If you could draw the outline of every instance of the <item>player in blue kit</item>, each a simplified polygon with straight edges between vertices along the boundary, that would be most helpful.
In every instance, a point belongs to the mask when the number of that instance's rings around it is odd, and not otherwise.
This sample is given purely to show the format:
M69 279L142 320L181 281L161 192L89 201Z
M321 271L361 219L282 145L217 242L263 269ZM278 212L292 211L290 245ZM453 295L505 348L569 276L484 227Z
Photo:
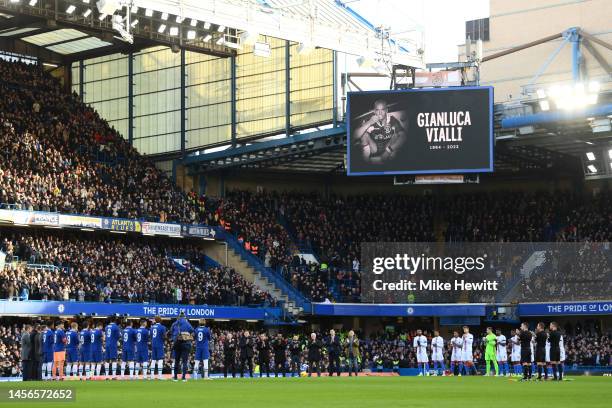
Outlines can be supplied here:
M79 357L80 364L79 371L79 376L81 380L86 380L90 378L90 374L91 352L91 332L89 329L89 322L85 321L79 335L80 348Z
M42 339L43 345L43 356L42 375L42 379L46 381L52 379L53 354L53 350L54 330L51 323L47 324L42 327L43 333Z
M66 376L69 377L73 376L77 378L78 372L78 362L79 340L78 325L76 322L72 322L70 330L66 334Z
M155 317L155 324L152 325L150 330L151 336L151 345L152 353L151 357L150 378L154 380L154 372L157 364L157 372L159 380L163 379L162 375L164 355L164 343L166 335L166 327L161 324L161 318L158 316Z
M135 331L132 327L132 321L127 321L125 326L121 333L122 345L121 377L124 378L126 363L128 363L129 371L130 375L130 379L134 379L134 353Z
M105 361L105 372L108 381L110 374L111 363L112 365L112 379L116 380L117 376L118 343L120 336L120 329L115 320L111 320L109 324L105 327Z
M147 375L148 371L149 351L148 347L149 339L149 331L147 328L147 321L143 319L141 322L140 327L136 331L136 361L135 376L138 377L141 366L142 366L142 379L148 379Z
M92 377L95 373L96 378L100 376L103 358L103 348L104 336L103 325L102 321L99 321L96 326L96 328L91 330L92 354L92 360L91 358L92 365L91 369Z
M52 373L52 377L62 381L64 378L64 370L66 343L66 337L64 329L64 323L60 320L56 325L56 329L54 333L53 344L54 344L53 349L54 353ZM56 376L57 371L57 378Z
M199 326L196 328L194 333L196 342L195 356L195 360L193 372L193 378L196 379L200 377L200 362L203 362L203 379L209 379L209 368L208 364L210 356L209 347L209 342L211 339L211 334L210 330L206 325L205 319L201 319L199 322Z

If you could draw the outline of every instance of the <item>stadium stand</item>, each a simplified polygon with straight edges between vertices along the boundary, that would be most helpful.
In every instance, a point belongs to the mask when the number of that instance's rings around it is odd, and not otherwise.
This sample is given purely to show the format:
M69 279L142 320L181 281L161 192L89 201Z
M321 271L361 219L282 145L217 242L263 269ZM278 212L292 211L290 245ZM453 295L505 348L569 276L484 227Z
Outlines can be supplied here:
M229 305L274 304L271 294L262 291L247 281L233 269L224 267L204 267L204 253L194 244L181 243L173 245L166 240L108 236L78 232L52 231L26 231L1 229L0 233L2 249L12 261L13 256L20 260L14 269L8 265L0 274L1 298L28 300L56 300L145 302Z
M184 193L159 170L132 147L91 108L80 102L78 96L63 92L58 81L35 65L14 62L0 61L0 90L4 96L0 102L0 202L13 208L71 213L88 214L190 223L206 221L205 199L192 193Z
M364 195L348 197L294 194L258 193L235 191L228 195L226 208L241 209L232 211L231 224L225 228L249 240L279 243L273 263L266 262L312 300L319 301L328 298L340 301L358 301L360 287L359 249L362 242L427 242L440 240L450 242L559 242L608 241L612 236L612 206L609 193L603 192L593 197L559 191L552 193L526 193L520 192L461 194L446 196L410 196ZM574 281L577 277L572 274L556 272L557 286L550 286L547 290L557 292L556 298L563 299L563 294L571 291L590 294L596 298L611 287L610 273L603 271L597 277L584 267L579 284L567 286L562 283L564 279ZM294 253L301 249L314 251L320 262L309 264L285 251L292 247ZM254 217L260 217L259 226L277 226L257 235L241 226L249 225ZM548 296L532 288L522 292L522 300L538 301L538 296ZM540 287L546 276L534 276L536 288ZM265 259L267 245L258 251L259 256ZM444 233L438 237L433 235L440 224ZM525 288L530 286L530 281L523 281ZM285 263L277 264L283 258Z
M14 377L20 375L21 368L20 361L20 335L21 329L20 325L8 325L2 324L0 327L0 377Z

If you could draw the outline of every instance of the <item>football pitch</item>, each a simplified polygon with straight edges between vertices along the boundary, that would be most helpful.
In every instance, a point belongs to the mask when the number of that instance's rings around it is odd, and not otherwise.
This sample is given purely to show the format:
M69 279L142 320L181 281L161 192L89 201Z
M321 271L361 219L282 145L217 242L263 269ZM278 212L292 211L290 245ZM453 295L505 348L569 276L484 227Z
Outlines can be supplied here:
M319 407L348 408L373 407L433 407L438 408L455 407L486 408L517 407L581 407L585 408L610 407L612 396L612 377L573 377L563 383L553 382L518 382L514 379L490 377L383 377L333 378L324 377L320 378L250 379L218 379L206 381L198 380L185 382L159 381L106 381L47 383L0 383L3 398L0 406L33 407L139 408L210 407L247 407L251 408L296 407L315 408ZM73 402L7 402L6 396L9 389L26 388L66 388L74 388L77 400Z

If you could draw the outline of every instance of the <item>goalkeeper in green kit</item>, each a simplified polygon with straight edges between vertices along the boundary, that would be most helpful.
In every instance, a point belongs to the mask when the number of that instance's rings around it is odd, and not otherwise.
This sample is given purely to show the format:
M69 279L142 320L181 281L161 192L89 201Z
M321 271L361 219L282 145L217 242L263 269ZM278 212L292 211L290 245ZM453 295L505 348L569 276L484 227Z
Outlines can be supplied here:
M494 367L495 371L495 375L498 376L499 370L496 354L497 338L493 331L491 327L487 327L487 334L485 338L486 349L485 350L486 371L485 375L490 375L490 365L492 360Z

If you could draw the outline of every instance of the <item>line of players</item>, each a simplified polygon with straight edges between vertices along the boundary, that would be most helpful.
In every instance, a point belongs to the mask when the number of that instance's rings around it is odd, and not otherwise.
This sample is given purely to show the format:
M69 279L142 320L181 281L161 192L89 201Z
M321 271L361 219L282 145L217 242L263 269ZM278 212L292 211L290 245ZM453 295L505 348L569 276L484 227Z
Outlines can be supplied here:
M43 324L43 363L42 370L43 380L64 379L64 374L84 380L100 376L103 366L107 379L116 379L125 377L126 369L130 379L138 378L141 373L143 379L154 379L157 369L157 378L162 379L165 343L167 330L157 316L151 328L147 328L147 320L141 320L139 328L133 328L133 321L127 321L122 330L113 319L105 328L101 320L93 328L85 321L80 331L76 322L71 323L69 331L65 331L63 322L57 322L55 329ZM508 362L507 339L498 328L495 336L491 327L487 328L487 336L483 339L485 346L486 375L490 375L490 363L493 362L496 376L522 375L525 380L532 378L534 363L538 373L538 379L548 379L551 368L554 379L562 379L565 354L563 340L556 323L552 321L547 334L544 323L538 323L535 333L529 331L527 323L523 323L520 329L512 330L510 360L515 370L511 374ZM444 340L436 329L430 345L422 330L418 330L412 342L417 356L419 376L430 375L428 350L431 350L431 360L433 364L433 375L445 375L446 371L444 354L445 344ZM473 359L474 336L470 332L469 327L464 326L462 336L456 330L449 342L451 353L450 373L458 376L477 374ZM194 331L195 348L194 378L199 376L201 363L204 378L208 378L211 332L203 319ZM122 343L121 364L118 363L120 339Z
M542 379L542 373L547 380L551 372L554 379L563 380L563 363L565 359L565 350L562 336L558 330L557 322L552 322L549 327L549 332L546 332L544 323L539 322L534 333L529 331L527 323L522 323L521 328L511 331L512 336L509 343L499 328L494 335L491 327L487 327L487 336L483 339L485 346L486 375L491 375L490 362L494 367L496 376L522 376L524 380L532 379L534 365L538 372L538 379ZM433 370L432 375L445 375L446 371L444 354L445 344L444 340L436 329L430 344L420 329L412 341L416 353L420 376L430 375L430 370L428 350L431 350L431 360L433 364ZM464 326L461 337L458 331L454 331L449 343L451 351L450 362L450 373L457 376L477 374L473 359L474 336L470 332L469 327ZM508 345L510 345L510 361L513 367L512 373L508 360Z
M71 323L69 330L65 331L63 322L57 322L54 328L49 325L43 325L42 347L43 353L42 376L43 380L62 380L66 377L77 377L83 381L101 376L102 366L107 379L124 379L127 372L130 379L138 378L141 374L143 379L154 379L157 372L157 379L163 379L164 348L167 332L166 327L161 324L161 318L157 317L149 329L147 320L140 320L140 327L134 327L133 321L127 321L122 330L114 319L105 328L102 321L91 327L88 321L84 322L80 332L76 322ZM203 319L194 331L196 344L194 372L198 374L200 361L202 363L204 378L208 378L209 342L212 334ZM120 340L122 344L121 351L121 364L118 363Z

